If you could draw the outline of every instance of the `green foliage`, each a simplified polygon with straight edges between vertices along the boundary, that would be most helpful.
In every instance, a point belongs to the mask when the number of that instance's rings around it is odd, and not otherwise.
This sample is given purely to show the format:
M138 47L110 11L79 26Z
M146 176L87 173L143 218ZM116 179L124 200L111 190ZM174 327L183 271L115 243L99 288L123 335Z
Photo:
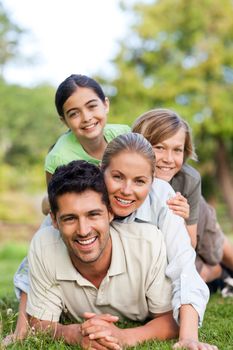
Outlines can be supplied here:
M0 2L0 24L1 22L0 31L0 68L1 74L5 64L9 62L12 58L15 58L18 53L18 48L20 44L20 40L22 35L24 32L22 29L11 20L9 15L5 9L4 8L1 1Z
M112 119L117 123L119 116L125 116L124 122L130 124L142 113L153 108L170 108L176 111L189 122L193 130L200 162L195 165L208 180L206 194L215 193L214 189L218 183L224 184L224 178L217 170L225 165L224 170L233 185L233 98L233 5L231 0L156 0L152 1L141 1L128 5L123 1L123 9L131 15L132 23L126 38L120 42L120 50L113 62L117 75L111 80L102 80L111 97L111 111ZM232 192L233 186L229 185L227 190L224 186L224 197L233 216ZM216 160L217 155L222 147L226 152L226 158L219 164Z
M64 129L59 119L56 115L54 105L54 88L47 86L39 86L35 88L24 88L14 85L6 85L3 81L0 85L0 93L2 97L0 103L0 122L2 126L0 135L1 145L1 150L0 161L16 166L22 167L43 162L48 149L55 141L57 137Z
M6 295L11 296L12 301L14 299L13 284L13 276L22 260L27 254L28 244L24 243L18 244L12 243L8 243L0 247L0 298L4 298Z

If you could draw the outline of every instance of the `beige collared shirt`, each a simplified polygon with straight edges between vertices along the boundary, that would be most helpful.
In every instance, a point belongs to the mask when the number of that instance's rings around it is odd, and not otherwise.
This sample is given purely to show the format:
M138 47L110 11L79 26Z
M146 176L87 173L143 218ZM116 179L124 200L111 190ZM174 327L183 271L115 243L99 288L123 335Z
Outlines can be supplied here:
M110 266L106 275L98 289L74 268L59 232L50 226L38 231L32 240L29 253L30 287L28 296L27 313L41 320L59 321L61 313L66 309L79 321L84 312L107 313L137 321L144 321L151 313L158 314L171 310L171 282L165 277L166 259L165 246L162 233L154 225L133 223L113 223L110 228L112 243L112 257Z

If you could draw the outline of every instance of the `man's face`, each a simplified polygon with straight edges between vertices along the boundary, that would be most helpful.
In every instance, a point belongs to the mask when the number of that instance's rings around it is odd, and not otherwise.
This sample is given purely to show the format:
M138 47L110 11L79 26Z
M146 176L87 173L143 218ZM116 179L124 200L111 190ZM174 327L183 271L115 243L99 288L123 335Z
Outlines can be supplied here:
M103 255L109 253L109 249L111 249L111 243L109 229L109 225L113 217L103 202L100 194L91 190L88 190L82 193L67 193L58 197L58 210L56 217L52 217L54 225L60 232L69 252L73 264L77 267L81 264L86 264L95 262Z

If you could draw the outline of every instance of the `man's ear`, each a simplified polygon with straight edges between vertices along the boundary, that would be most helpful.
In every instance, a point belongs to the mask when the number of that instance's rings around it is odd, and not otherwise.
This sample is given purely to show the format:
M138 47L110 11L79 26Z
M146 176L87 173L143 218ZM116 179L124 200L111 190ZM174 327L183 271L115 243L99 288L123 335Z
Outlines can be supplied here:
M56 215L55 217L54 213L50 212L51 220L52 218L52 223L55 229L58 229L58 223L57 225Z

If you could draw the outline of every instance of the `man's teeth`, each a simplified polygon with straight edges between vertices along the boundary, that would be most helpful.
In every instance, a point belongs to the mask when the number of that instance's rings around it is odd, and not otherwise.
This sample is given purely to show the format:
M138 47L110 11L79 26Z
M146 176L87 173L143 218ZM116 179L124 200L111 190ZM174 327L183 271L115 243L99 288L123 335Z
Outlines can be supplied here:
M77 240L78 243L82 245L87 245L93 243L96 239L96 237L93 237L93 238L85 240Z
M132 200L128 200L122 199L117 197L116 199L118 199L116 200L123 204L130 204L134 201Z

